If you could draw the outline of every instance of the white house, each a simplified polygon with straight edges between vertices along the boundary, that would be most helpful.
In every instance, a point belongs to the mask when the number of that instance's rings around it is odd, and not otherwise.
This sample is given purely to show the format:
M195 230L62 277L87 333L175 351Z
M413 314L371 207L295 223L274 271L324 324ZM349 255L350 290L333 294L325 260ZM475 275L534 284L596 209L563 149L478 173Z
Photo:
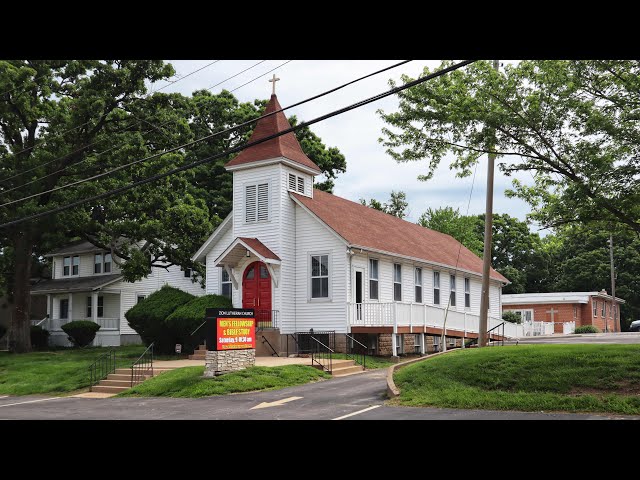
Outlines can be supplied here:
M335 331L336 348L341 349L350 336L367 345L371 352L394 355L432 349L443 329L446 309L446 334L452 339L477 337L480 303L482 260L451 237L331 194L313 188L314 177L322 171L303 151L292 132L246 149L226 164L226 169L233 172L233 210L193 256L194 260L206 263L206 292L225 295L231 298L235 307L254 308L259 322L278 329L282 337L297 332ZM509 281L492 269L490 293L490 327L501 323L501 288ZM291 127L281 111L258 122L250 141L254 141ZM282 109L274 93L267 106L266 114ZM515 336L508 325L505 335Z
M52 278L41 281L32 287L31 295L46 295L47 303L47 317L39 321L33 319L32 324L38 324L50 331L50 343L54 345L69 345L66 334L61 329L62 325L74 320L89 320L97 323L101 326L94 341L93 345L114 346L141 342L140 336L130 328L124 315L132 306L166 284L188 292L194 295L204 295L204 290L199 283L191 282L191 270L183 270L178 266L171 266L166 269L153 268L149 276L133 283L123 281L120 268L113 260L111 254L87 241L78 241L44 255L52 259Z

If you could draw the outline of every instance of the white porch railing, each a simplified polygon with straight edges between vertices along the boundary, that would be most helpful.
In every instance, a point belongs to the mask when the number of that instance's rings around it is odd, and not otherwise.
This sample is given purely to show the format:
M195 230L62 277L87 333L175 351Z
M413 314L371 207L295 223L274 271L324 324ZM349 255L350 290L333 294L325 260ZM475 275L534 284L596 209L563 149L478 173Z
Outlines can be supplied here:
M80 320L87 321L94 321L90 318L82 318L68 319L52 318L54 319L49 319L40 325L44 328L53 331L60 331L62 326L67 323ZM114 318L100 317L96 319L96 323L101 327L99 331L108 331L119 330L119 318Z
M445 308L436 306L422 304L395 302L388 303L348 303L348 321L351 326L392 326L396 332L398 326L406 327L407 326L444 328ZM446 320L446 329L459 331L467 333L479 333L479 315L449 309ZM517 338L524 336L523 325L516 324L504 321L504 337ZM488 317L488 330L503 323L502 319L495 317Z

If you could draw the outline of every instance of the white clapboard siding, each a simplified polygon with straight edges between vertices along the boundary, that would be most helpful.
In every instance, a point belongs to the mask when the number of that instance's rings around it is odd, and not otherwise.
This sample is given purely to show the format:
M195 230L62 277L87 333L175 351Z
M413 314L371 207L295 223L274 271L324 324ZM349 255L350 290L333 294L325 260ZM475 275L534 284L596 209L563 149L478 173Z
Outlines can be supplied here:
M316 330L334 330L340 333L347 332L346 304L347 298L347 273L348 256L345 243L337 237L302 208L296 206L296 280L295 284L296 298L296 313L293 324L288 320L282 324L282 333L290 333L296 331L307 331L312 328ZM329 292L330 300L310 300L310 254L329 254Z
M94 252L89 254L83 254L79 255L80 259L79 270L79 276L84 277L99 274L94 274L94 266L95 256ZM63 260L64 256L54 256L52 261L53 277L55 279L72 278L71 275L67 277L63 276ZM119 273L120 269L112 260L111 265L111 272L105 273L108 275L116 273ZM70 266L70 273L72 271ZM105 274L103 271L101 274Z
M232 226L232 222L227 224L226 231L219 236L218 239L211 249L206 255L206 294L221 294L221 287L220 283L221 279L221 267L214 267L214 262L220 255L231 243L234 239Z

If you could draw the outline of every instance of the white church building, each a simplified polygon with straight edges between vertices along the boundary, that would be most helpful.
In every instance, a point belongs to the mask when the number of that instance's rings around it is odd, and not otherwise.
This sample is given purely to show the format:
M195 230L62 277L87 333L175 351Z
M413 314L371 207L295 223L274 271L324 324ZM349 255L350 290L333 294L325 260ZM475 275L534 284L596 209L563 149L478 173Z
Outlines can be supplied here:
M463 338L477 338L480 305L482 260L450 236L420 226L346 199L313 188L314 177L322 171L303 151L292 132L246 149L226 164L226 168L233 173L233 210L192 257L206 264L206 293L227 295L237 308L255 308L258 322L278 333L281 341L276 350L284 351L291 334L306 332L334 332L335 348L340 351L351 337L366 345L370 353L382 355L400 355L404 353L424 353L438 348L441 332L445 329L447 346L460 346ZM496 271L491 270L489 329L501 323L501 289L509 281ZM251 142L291 127L283 112L258 120ZM274 93L267 106L266 113L278 111L281 107ZM517 336L515 323L504 326L504 336Z

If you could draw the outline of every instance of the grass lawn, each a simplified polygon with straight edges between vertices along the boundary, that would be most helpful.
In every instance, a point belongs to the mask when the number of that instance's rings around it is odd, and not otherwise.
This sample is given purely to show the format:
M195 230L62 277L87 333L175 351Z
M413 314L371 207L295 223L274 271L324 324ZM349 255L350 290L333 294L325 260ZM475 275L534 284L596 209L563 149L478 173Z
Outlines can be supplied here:
M402 368L393 377L402 394L393 403L410 406L431 406L455 408L542 411L604 412L623 414L640 414L640 345L528 345L460 350Z
M366 360L366 369L373 369L386 368L390 366L396 364L388 357L381 357L371 356L367 355ZM347 357L345 353L334 353L332 355L333 359L352 359Z
M58 395L89 387L89 367L100 354L107 352L107 348L96 347L80 349L59 349L50 351L21 354L13 354L5 352L0 352L0 394L11 395L46 394ZM146 347L139 345L115 347L116 353L117 366L121 368L130 366L140 355Z
M329 377L331 376L315 368L302 365L289 365L276 367L252 367L245 370L230 373L211 379L202 377L204 367L185 367L164 373L118 395L125 396L147 397L154 396L177 397L187 397L191 398L261 390L270 390L303 384Z

